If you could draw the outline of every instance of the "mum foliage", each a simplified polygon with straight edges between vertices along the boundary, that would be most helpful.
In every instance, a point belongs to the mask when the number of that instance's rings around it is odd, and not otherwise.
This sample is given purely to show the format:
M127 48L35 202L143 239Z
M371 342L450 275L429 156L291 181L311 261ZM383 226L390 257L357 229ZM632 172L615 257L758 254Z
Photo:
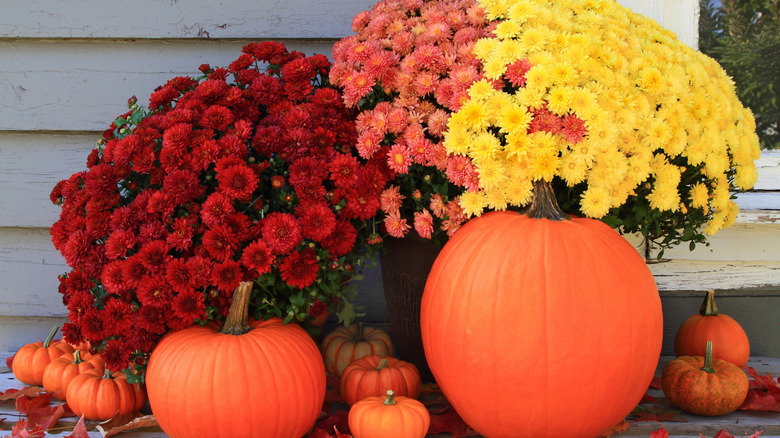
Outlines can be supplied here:
M471 51L477 39L490 35L491 26L484 13L475 0L382 0L370 10L359 13L353 20L352 29L356 34L338 41L333 48L334 63L329 80L342 88L346 105L360 111L357 121L357 149L361 157L385 159L395 176L389 187L382 192L381 202L386 230L393 237L404 237L413 227L418 235L441 243L455 232L467 218L459 206L458 197L465 188L477 188L478 176L470 160L445 152L442 142L450 114L459 108L466 99L469 86L482 77L481 65Z
M730 191L750 189L758 178L754 162L760 155L754 116L738 100L731 80L714 60L686 46L656 23L608 0L570 0L551 2L532 0L480 0L490 19L497 23L493 37L478 40L473 51L483 65L484 79L475 82L468 91L469 98L449 120L444 143L449 153L470 158L479 176L479 185L461 196L461 205L468 215L478 215L485 209L503 210L511 206L525 206L533 198L534 182L547 181L555 187L560 205L571 213L600 219L627 232L638 232L664 246L690 240L691 246L734 222L738 211Z
M150 351L165 332L225 317L233 290L242 280L255 281L250 310L257 320L279 315L286 321L307 321L330 310L347 324L355 315L348 298L355 292L348 282L356 278L366 259L363 245L374 232L370 222L379 209L379 195L390 175L383 158L360 159L352 148L356 137L354 118L345 110L340 93L328 84L329 61L322 55L307 57L298 52L288 52L281 43L265 42L246 45L241 56L226 68L201 67L201 78L176 77L151 94L148 111L131 100L131 110L116 120L87 159L87 169L57 184L51 195L52 201L63 206L59 220L51 227L52 241L73 270L61 277L60 289L71 320L63 328L65 340L75 343L85 339L102 352L109 369L131 368L141 374Z

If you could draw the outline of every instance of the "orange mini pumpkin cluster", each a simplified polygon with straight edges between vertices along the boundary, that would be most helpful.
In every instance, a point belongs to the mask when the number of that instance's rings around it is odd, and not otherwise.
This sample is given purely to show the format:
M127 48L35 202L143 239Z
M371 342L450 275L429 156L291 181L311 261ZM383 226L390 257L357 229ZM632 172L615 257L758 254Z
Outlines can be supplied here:
M420 394L422 385L420 372L413 364L393 357L394 349L389 335L382 330L366 327L361 322L348 327L340 327L327 334L320 345L327 372L332 375L340 378L340 391L342 399L350 406L348 420L351 433L355 438L381 438L388 437L421 438L426 435L430 425L430 416L425 406L417 400Z
M703 416L717 416L729 414L739 408L747 396L749 388L749 380L742 368L746 366L749 356L750 349L748 337L741 326L732 318L719 312L714 300L714 290L708 290L699 313L688 318L680 327L675 337L675 353L677 357L664 367L662 373L662 387L665 397L674 405L684 411Z

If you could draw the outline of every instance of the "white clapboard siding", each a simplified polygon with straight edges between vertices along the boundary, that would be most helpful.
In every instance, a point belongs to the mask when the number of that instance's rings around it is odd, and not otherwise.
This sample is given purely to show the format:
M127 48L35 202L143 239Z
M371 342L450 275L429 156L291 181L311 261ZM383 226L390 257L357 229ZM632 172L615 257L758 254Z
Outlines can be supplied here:
M21 40L0 41L0 131L103 131L118 115L127 111L126 101L133 95L137 96L140 104L146 105L153 90L175 76L199 76L198 66L205 63L215 66L226 66L241 55L241 47L250 41L178 40L174 41L40 40ZM310 55L318 53L330 56L332 42L316 41L292 41L287 44L289 50L297 50Z

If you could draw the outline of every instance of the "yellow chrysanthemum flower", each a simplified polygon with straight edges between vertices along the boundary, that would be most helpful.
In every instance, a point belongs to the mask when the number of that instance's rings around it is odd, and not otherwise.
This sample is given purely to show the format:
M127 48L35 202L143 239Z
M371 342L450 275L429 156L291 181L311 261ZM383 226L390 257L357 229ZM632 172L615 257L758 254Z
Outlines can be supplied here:
M469 149L469 155L477 162L481 163L487 161L494 160L502 148L500 140L488 132L483 132L475 135L472 139L472 143Z
M474 82L470 87L468 93L471 100L474 101L484 102L497 92L490 83L486 79L482 79Z
M709 191L706 185L702 183L697 183L692 186L689 194L690 202L691 207L696 208L701 208L705 210L705 213L708 209L709 201Z
M450 122L447 133L442 144L449 153L459 155L466 155L473 140L472 134L471 134L461 126L454 127Z
M570 153L561 158L561 162L559 168L559 176L564 179L569 187L572 187L582 182L586 179L588 172L588 166L587 161L580 156Z
M595 185L590 185L586 191L582 194L580 206L581 210L587 217L594 218L600 218L606 215L611 207L610 200L610 195L604 187Z
M663 184L656 184L650 194L646 196L652 208L662 211L678 211L680 204L680 196L675 186Z
M485 193L485 197L486 207L493 210L500 211L506 210L508 206L508 201L505 195L503 188L498 188L491 190L487 190Z
M508 39L515 38L520 33L522 24L516 21L512 20L506 20L499 23L493 33L500 39Z
M571 103L573 92L571 88L563 86L554 86L548 93L547 99L548 105L548 109L554 113L560 115L564 115L568 113L571 108Z
M504 195L507 202L508 203L515 206L524 206L530 203L533 197L533 184L531 180L525 179L514 179L510 178L505 186Z
M502 108L499 114L499 121L500 131L506 134L518 134L522 133L524 137L532 117L526 108L514 103L510 103Z
M460 196L459 204L465 215L480 217L486 206L487 201L484 192L480 191L467 191Z
M487 112L484 106L480 101L472 99L468 101L450 118L450 122L456 125L462 125L464 128L473 132L480 132L486 130L489 125L490 116Z

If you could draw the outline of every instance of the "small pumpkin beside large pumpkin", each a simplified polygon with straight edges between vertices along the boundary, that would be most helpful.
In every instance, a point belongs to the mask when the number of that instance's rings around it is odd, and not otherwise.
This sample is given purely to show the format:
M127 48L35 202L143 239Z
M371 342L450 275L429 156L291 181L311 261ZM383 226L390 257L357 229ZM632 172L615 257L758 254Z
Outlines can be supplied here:
M394 348L389 335L382 330L364 326L361 321L348 327L338 327L326 335L321 344L322 355L327 373L336 376L341 376L345 368L354 361L363 357L371 355L394 356Z
M388 390L392 390L396 396L403 396L418 399L421 389L421 377L419 371L413 364L391 357L383 357L379 355L369 355L353 362L345 368L340 381L340 394L344 401L351 406L358 401L370 396L384 396Z
M46 367L51 361L64 354L69 353L73 353L75 350L73 346L64 342L53 339L59 328L58 326L53 328L47 337L44 341L27 344L21 347L16 353L13 359L13 364L12 368L14 376L21 382L27 385L36 386L41 386L43 383L43 375Z
M385 396L371 396L359 401L352 406L348 415L348 422L351 433L356 438L422 438L427 434L430 424L430 415L426 407L420 402L411 398L400 396L395 396L392 390L388 390Z
M109 370L90 369L76 376L69 382L66 392L66 398L68 405L75 414L90 420L108 420L118 415L123 415L139 411L146 402L146 393L143 385L129 383L123 374L117 373L112 374Z

